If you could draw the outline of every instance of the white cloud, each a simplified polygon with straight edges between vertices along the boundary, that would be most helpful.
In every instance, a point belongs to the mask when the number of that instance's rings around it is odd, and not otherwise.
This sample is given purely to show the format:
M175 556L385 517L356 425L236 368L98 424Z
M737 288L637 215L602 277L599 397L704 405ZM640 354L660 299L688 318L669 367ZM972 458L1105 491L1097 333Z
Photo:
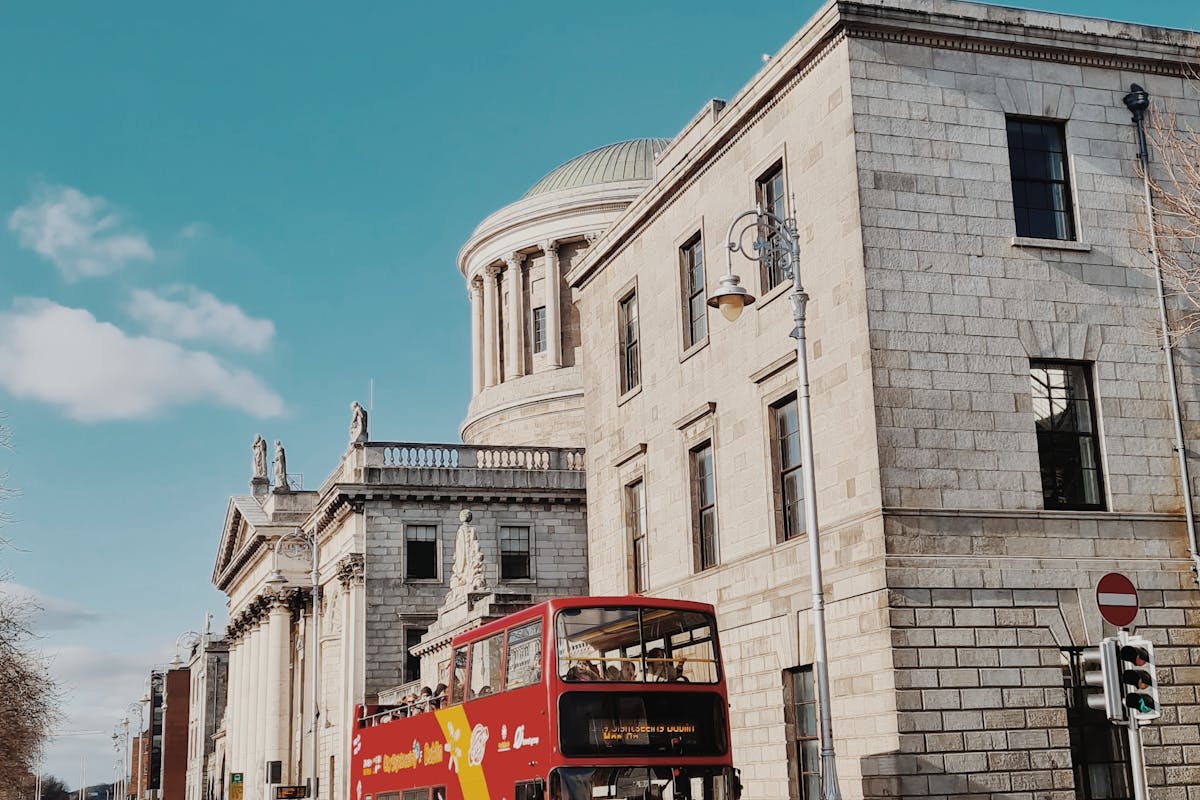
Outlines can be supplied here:
M153 261L155 253L144 235L136 229L125 228L119 215L103 197L86 195L74 188L44 185L37 188L31 201L15 210L8 219L8 228L16 233L20 244L53 263L67 280L102 276L119 270L128 262L136 260Z
M43 594L37 590L12 582L0 582L0 596L6 596L21 604L28 604L30 627L37 633L70 629L99 621L103 617L99 613L63 599Z
M172 406L205 402L238 409L260 418L279 416L284 410L282 398L250 371L228 366L207 352L186 349L162 339L129 335L112 324L98 321L86 310L65 307L46 300L20 300L10 312L0 313L0 385L15 396L40 400L62 409L71 418L85 422L138 418L155 415Z
M189 341L196 340L218 342L249 351L260 352L266 349L275 333L274 324L269 320L251 318L236 305L223 302L211 294L190 286L172 286L157 293L147 290L134 290L127 310L131 317L144 324L152 335L174 340Z

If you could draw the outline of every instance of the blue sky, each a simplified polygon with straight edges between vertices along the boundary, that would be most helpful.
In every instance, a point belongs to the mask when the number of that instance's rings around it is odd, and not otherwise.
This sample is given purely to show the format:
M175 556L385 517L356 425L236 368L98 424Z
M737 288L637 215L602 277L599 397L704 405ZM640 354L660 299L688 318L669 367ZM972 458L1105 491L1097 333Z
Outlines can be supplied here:
M349 403L375 387L372 438L454 442L469 396L468 305L454 256L479 219L518 196L553 166L594 147L635 136L672 136L711 97L730 98L814 11L818 3L768 0L745 6L696 0L651 4L620 0L602 4L535 2L504 4L220 4L199 10L170 3L28 4L7 8L0 29L0 96L6 112L0 139L0 407L13 434L13 450L0 453L0 470L21 494L7 505L10 548L0 551L8 591L34 595L45 608L37 623L68 691L63 730L105 732L102 736L65 736L52 743L45 768L74 785L82 768L89 783L113 778L113 754L107 733L138 695L150 664L170 660L178 634L201 627L207 609L224 619L224 598L209 582L228 495L246 491L254 433L285 442L290 470L313 487L329 473L345 445ZM1200 13L1192 2L1047 2L1032 7L1181 27L1200 28Z

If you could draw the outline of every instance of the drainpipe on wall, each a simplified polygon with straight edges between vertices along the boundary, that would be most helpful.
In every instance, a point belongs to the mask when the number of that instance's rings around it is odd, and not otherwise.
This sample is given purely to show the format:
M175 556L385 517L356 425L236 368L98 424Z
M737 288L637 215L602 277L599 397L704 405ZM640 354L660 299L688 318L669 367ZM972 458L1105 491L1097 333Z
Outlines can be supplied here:
M1174 448L1177 454L1188 537L1188 544L1194 578L1200 584L1200 553L1198 549L1196 523L1193 511L1191 486L1182 421L1178 384L1167 316L1163 278L1159 251L1157 243L1155 218L1149 174L1149 157L1145 129L1145 113L1149 106L1150 100L1148 92L1136 83L1130 85L1130 92L1124 96L1123 102L1132 114L1132 121L1137 125L1138 155L1143 175L1144 199L1148 221L1150 252L1154 265L1159 315L1161 343L1167 373L1175 438Z

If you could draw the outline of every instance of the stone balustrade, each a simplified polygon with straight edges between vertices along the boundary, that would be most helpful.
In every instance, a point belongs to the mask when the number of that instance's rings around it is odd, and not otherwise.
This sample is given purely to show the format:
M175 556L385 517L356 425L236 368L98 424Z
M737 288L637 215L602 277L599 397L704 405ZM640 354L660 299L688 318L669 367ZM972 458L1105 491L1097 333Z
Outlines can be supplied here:
M317 494L323 495L340 483L376 482L381 480L379 470L400 470L411 471L403 480L393 473L385 480L433 485L448 481L448 485L493 484L498 481L507 486L582 486L585 468L585 450L577 448L531 447L401 442L370 442L350 448L335 471L327 478ZM438 478L425 470L450 470L461 477L452 479L448 474Z
M511 447L456 444L403 443L396 442L371 442L365 446L366 466L375 467L510 469L519 470L551 470L584 471L584 451L580 449Z

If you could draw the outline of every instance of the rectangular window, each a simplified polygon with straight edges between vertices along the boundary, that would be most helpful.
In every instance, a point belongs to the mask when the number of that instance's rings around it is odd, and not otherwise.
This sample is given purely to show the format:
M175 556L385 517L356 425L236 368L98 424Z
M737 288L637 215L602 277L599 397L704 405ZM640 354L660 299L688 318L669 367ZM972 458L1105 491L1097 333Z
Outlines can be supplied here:
M422 638L427 633L426 628L406 627L404 631L405 643L405 670L404 681L407 682L419 680L421 676L420 672L421 662L420 658L412 654L411 650L419 645Z
M797 400L794 395L771 407L773 430L773 465L775 473L776 508L780 519L783 540L788 540L804 532L802 469Z
M707 314L705 277L702 235L698 233L680 248L680 260L682 276L683 299L684 341L685 350L704 340L707 336Z
M540 353L546 351L546 309L543 305L532 309L532 325L533 353Z
M817 800L820 796L820 751L813 669L810 665L784 671L785 723L788 734L788 769L791 788L790 796L798 800Z
M1044 507L1051 510L1104 510L1103 484L1094 403L1092 399L1090 370L1086 364L1067 362L1031 361L1032 399L1040 461Z
M1072 241L1075 237L1071 204L1064 127L1061 122L1009 117L1007 121L1007 135L1016 230L1017 236Z
M1087 688L1084 684L1080 649L1074 648L1064 651L1067 658L1066 677L1069 690L1067 694L1067 722L1074 776L1075 794L1078 800L1132 800L1131 773L1127 752L1125 730L1109 722L1104 711L1091 708L1087 703Z
M690 471L692 487L694 539L697 566L700 571L718 565L717 545L715 480L712 445L711 440L690 451Z
M437 551L437 525L410 524L405 526L406 560L406 577L412 580L438 579Z
M542 623L539 619L508 631L506 665L506 689L512 689L541 682L542 646Z
M632 562L631 589L633 593L641 594L648 590L648 571L646 534L647 528L646 503L644 481L640 479L625 487L626 519L631 545Z
M640 385L640 365L639 342L638 309L637 296L635 291L619 302L620 368L621 375L620 389L622 394L630 391Z
M787 218L787 213L782 161L778 161L756 181L756 200L762 211L767 212L782 220ZM783 282L786 278L783 268L784 264L778 226L773 224L764 227L760 234L767 247L766 251L762 253L760 262L762 289L764 293Z
M501 632L471 645L470 666L470 688L469 699L488 695L502 690L501 664L504 645L504 636Z
M500 580L531 579L531 555L530 528L526 526L501 526L499 539L500 547Z

